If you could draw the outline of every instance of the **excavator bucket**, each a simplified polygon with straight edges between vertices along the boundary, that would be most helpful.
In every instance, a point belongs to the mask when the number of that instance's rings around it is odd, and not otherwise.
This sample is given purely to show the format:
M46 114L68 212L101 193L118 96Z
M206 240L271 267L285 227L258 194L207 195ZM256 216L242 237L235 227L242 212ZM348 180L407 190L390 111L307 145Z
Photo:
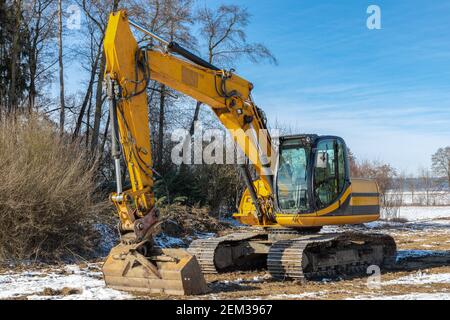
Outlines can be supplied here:
M152 248L146 253L145 244L130 245L121 244L113 248L103 266L102 270L107 287L125 291L152 294L183 295L196 295L206 293L208 289L200 267L195 257L181 249L168 249Z

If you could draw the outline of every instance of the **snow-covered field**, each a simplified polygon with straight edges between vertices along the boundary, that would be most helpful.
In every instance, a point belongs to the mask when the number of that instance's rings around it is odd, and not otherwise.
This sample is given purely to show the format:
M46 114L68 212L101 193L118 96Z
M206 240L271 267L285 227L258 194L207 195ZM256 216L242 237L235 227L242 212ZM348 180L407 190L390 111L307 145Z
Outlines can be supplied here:
M400 295L386 296L370 297L366 297L367 299L378 300L450 300L450 293L412 293L410 294ZM359 297L358 300L364 299L364 297Z
M450 217L450 206L439 206L421 207L408 206L404 207L400 207L397 215L401 218L407 219L408 221L427 220L446 217Z
M423 284L446 283L450 283L450 273L428 274L421 272L423 271L418 271L417 273L409 275L392 280L382 282L382 285L387 286L391 285L395 285L402 284L400 285L409 284Z
M80 268L78 265L70 265L60 268L56 267L48 269L42 270L18 272L19 273L9 272L0 275L0 299L17 299L24 298L32 300L54 299L63 300L100 300L129 299L133 297L126 293L106 288L98 264L91 264Z

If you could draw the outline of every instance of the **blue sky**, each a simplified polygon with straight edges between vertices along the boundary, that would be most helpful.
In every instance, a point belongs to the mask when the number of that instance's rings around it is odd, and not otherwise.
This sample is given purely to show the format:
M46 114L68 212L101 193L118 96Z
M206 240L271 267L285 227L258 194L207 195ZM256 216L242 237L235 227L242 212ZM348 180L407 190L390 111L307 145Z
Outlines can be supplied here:
M450 1L442 0L374 1L252 0L241 1L197 0L198 5L216 6L222 3L242 4L253 14L248 29L248 40L254 42L262 42L272 50L279 62L278 66L263 64L251 64L243 60L238 63L237 73L255 84L254 99L266 112L270 121L285 124L298 133L332 134L342 136L359 159L375 159L388 162L400 170L413 174L421 167L429 167L431 155L439 148L450 145ZM370 30L366 27L367 7L372 4L380 6L382 30Z
M401 171L415 173L419 167L430 167L430 158L437 148L450 145L450 1L340 1L246 0L245 5L253 15L248 31L249 40L263 43L271 49L279 61L278 66L241 63L238 70L240 74L255 84L254 99L266 112L269 118L288 125L298 132L341 135L359 159L376 159L389 162ZM382 30L370 30L366 27L367 7L373 3L381 8ZM236 1L208 1L208 3L236 3Z

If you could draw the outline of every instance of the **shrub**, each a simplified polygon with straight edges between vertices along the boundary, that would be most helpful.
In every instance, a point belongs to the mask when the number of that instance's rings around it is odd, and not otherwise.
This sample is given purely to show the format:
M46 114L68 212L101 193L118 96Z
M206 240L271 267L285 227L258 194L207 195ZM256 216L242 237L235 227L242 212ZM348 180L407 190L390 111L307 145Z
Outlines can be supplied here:
M0 240L0 261L34 260L50 262L77 257L87 257L95 251L99 241L99 236L93 225L110 205L96 196L96 183L94 167L83 150L75 143L68 142L60 137L55 127L47 121L31 117L16 120L4 119L0 122L0 222L1 227Z

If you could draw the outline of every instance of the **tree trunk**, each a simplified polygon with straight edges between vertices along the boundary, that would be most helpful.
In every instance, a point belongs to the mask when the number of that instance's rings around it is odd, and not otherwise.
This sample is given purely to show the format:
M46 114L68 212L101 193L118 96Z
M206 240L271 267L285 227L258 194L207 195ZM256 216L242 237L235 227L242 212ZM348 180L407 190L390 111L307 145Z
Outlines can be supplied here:
M103 52L100 65L100 69L98 75L95 105L94 121L94 125L92 134L91 147L91 152L94 153L97 147L98 143L100 127L101 118L102 114L103 96L103 84L105 68L106 63L104 54Z
M42 3L39 1L37 5L36 18L36 22L31 30L35 30L30 44L29 61L30 84L29 85L29 98L28 113L30 114L35 108L35 102L37 93L36 88L37 66L39 58L39 54L38 43L41 37L45 37L42 35L43 31L41 25L41 20L44 13L45 9L42 8Z
M62 0L58 0L58 34L59 56L59 67L60 89L60 132L61 136L64 132L65 116L65 108L64 85L64 81L63 58L63 54L62 31Z
M32 110L36 109L35 108L36 89L35 84L35 80L30 74L30 83L29 96L29 100L28 113L31 114Z
M10 84L8 95L8 113L14 112L17 107L16 83L17 79L18 56L19 50L19 32L21 20L21 1L14 1L15 13L15 28L16 32L13 33L13 37L11 53L10 78L11 79Z
M90 103L92 95L94 84L97 69L102 50L101 51L102 46L100 45L97 52L96 58L92 67L90 78L86 94L83 101L82 105L80 109L80 112L78 116L76 125L73 134L72 139L75 140L78 136L81 130L82 122L83 124L83 119L86 109L86 108Z
M198 101L197 100L196 107L194 112L194 116L192 121L191 124L189 132L190 136L192 137L194 133L195 127L195 122L197 122L199 118L200 106L201 108L202 102Z
M90 128L90 118L92 107L92 92L89 98L89 104L88 109L86 113L86 139L85 144L87 150L89 146Z
M200 101L197 101L196 106L194 113L194 114L190 127L189 131L189 135L186 137L185 138L183 142L183 150L188 150L188 146L192 143L192 138L194 134L195 128L195 124L198 120L199 116L200 108L202 104ZM184 163L183 164L182 162L181 167L183 167Z
M33 109L34 111L35 106L36 90L36 71L37 67L36 54L36 49L34 45L30 51L29 64L30 82L29 87L28 108L28 112L30 115Z
M165 85L161 85L160 88L160 101L159 120L158 135L157 156L157 166L158 170L161 170L163 165L163 160L164 138L164 133L165 111L165 101L166 89Z
M186 139L185 139L183 147L184 146L185 148L187 146L184 144L188 143L190 144L191 142L190 138L193 136L195 128L195 123L198 121L199 117L200 108L203 102L197 101L196 106L194 113L194 114L190 127L189 134L191 136ZM210 45L210 47L208 50L209 59L208 60L209 63L212 64L214 55L213 50Z

